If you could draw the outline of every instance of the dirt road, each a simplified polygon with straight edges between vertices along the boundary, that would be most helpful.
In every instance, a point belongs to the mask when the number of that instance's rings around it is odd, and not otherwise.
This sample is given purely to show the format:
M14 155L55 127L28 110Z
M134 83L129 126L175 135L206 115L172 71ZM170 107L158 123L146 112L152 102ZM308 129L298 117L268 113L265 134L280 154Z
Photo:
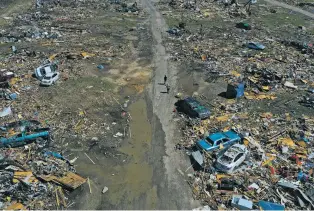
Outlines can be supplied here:
M303 10L300 8L286 4L286 3L279 2L275 0L264 0L265 2L281 7L297 12L302 14L311 18L314 18L314 14L310 12Z
M194 201L192 200L191 193L183 175L180 174L182 168L186 169L188 162L178 153L174 149L174 141L176 128L171 115L175 101L174 95L177 90L177 69L168 64L168 56L162 42L162 36L168 28L162 16L154 6L154 2L150 0L142 0L143 7L146 8L148 13L150 14L151 28L154 40L154 66L155 68L152 82L149 87L149 96L151 103L152 114L151 121L153 130L152 133L152 143L153 151L160 150L167 152L163 157L163 163L161 163L164 167L160 166L159 168L164 168L164 175L160 175L160 169L156 169L157 165L155 165L154 174L154 182L161 182L164 184L157 184L158 202L158 209L189 209L199 205ZM162 85L164 75L167 75L170 88L170 94L165 93L166 89L164 85ZM160 181L159 176L165 177L165 181ZM165 143L165 146L156 147L161 143Z

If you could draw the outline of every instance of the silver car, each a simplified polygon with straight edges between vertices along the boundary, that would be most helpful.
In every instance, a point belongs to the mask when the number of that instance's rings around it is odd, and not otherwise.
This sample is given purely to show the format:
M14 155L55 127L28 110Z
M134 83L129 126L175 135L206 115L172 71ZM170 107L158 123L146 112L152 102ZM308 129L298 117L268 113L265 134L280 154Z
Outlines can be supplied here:
M219 155L217 160L215 164L215 167L220 171L227 173L232 173L235 169L235 168L239 167L248 156L249 155L249 151L247 149L245 145L237 144L235 144L225 151L223 154Z

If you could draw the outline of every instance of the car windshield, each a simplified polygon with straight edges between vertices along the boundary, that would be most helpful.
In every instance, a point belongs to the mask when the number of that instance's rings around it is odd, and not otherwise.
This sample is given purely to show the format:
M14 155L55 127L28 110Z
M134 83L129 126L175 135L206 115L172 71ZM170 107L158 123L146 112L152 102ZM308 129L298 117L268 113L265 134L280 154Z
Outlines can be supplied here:
M51 78L51 76L45 76L44 79L46 80L50 80Z
M45 75L46 73L45 68L41 68L40 71L42 75Z
M214 145L214 141L213 141L208 137L207 136L206 141L212 145L213 146Z
M232 149L229 149L235 152L243 152L244 150L239 147L235 146L234 145Z
M224 155L219 159L223 162L225 163L229 163L234 159L228 156Z

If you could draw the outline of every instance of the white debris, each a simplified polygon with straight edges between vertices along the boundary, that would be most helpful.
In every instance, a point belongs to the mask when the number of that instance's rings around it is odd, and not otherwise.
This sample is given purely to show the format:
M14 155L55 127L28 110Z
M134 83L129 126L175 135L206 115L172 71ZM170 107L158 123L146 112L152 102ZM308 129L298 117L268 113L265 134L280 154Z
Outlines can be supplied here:
M119 137L123 136L123 134L119 132L114 135L112 136L115 137Z
M286 81L284 84L285 87L296 89L299 87L297 86L296 86L291 82Z
M105 186L102 191L103 194L107 192L109 189L109 188Z

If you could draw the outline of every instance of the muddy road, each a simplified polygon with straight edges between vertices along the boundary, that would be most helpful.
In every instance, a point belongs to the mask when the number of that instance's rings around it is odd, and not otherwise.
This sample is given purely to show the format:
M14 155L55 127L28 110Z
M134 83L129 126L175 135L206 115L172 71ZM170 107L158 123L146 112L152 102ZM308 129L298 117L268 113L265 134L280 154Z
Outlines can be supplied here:
M104 157L102 152L98 151L87 152L97 159L96 165L92 165L90 160L81 155L77 165L77 171L90 178L91 184L91 189L86 185L74 193L73 201L76 201L72 209L190 209L199 205L198 202L193 201L191 190L185 180L188 173L189 162L185 154L174 150L176 134L180 134L176 126L172 116L175 101L174 94L177 88L177 69L168 62L168 57L162 43L163 39L163 34L167 28L166 24L160 13L156 9L153 2L149 0L142 0L141 5L149 16L147 20L153 39L153 45L150 46L153 53L152 76L150 82L142 94L137 96L135 101L128 109L132 118L130 125L130 131L127 132L131 138L119 148L115 159ZM168 82L171 88L169 94L165 93L165 86L160 84L162 82L164 75L168 75ZM106 186L110 189L103 195L102 190Z

